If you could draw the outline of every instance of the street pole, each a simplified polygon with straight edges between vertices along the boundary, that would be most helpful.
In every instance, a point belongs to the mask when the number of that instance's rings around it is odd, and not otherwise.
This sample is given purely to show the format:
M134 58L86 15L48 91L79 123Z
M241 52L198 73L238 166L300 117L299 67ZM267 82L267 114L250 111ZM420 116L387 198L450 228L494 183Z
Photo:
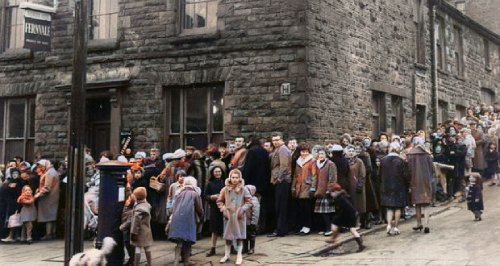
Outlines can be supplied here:
M86 73L87 43L88 33L88 0L75 0L75 14L73 46L73 63L70 118L69 151L68 161L69 165L66 200L65 225L65 266L68 266L71 258L76 253L83 252L83 244L84 232L83 228L84 202L84 149L85 133Z

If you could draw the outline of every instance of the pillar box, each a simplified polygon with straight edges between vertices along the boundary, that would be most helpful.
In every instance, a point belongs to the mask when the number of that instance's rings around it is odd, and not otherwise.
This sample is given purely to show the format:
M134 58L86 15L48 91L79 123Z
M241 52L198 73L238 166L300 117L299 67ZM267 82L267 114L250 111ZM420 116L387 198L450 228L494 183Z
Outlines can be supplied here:
M124 261L124 250L123 235L119 228L121 224L122 211L125 203L126 172L131 166L127 163L116 161L108 161L96 165L96 168L100 170L100 180L98 214L98 229L96 243L96 248L101 249L104 238L110 236L116 241L117 245L108 257L108 265L117 265L122 266Z

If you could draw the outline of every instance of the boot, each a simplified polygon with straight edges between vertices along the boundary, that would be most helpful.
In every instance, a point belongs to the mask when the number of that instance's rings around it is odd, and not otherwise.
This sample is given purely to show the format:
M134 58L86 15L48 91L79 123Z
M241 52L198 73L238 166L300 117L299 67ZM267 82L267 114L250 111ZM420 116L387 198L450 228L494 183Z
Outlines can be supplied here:
M336 242L336 240L340 233L338 232L340 231L333 231L330 238L326 240L326 242L332 244Z
M210 257L216 254L216 248L214 247L212 247L209 252L206 253L206 257Z
M363 241L361 235L360 237L356 237L354 238L358 245L358 250L355 252L360 252L364 250L367 247L363 245Z
M177 245L174 250L175 254L174 261L174 266L178 266L179 265L179 261L181 257L181 251L182 247L178 245Z
M135 253L134 260L135 258L134 266L139 266L140 264L141 257L141 253Z
M225 247L225 255L222 259L221 257L220 263L223 263L227 262L230 258L231 251L231 247L232 245L230 244L226 244Z

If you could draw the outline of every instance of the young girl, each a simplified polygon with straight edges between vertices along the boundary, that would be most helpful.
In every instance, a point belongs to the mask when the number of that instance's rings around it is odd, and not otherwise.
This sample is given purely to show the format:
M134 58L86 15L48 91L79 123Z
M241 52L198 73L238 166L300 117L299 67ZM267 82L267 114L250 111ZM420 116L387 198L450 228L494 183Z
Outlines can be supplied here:
M210 227L212 243L212 247L206 255L208 257L215 255L216 245L218 236L221 236L223 233L223 216L217 206L217 200L221 191L224 186L224 178L223 180L224 173L221 167L215 165L210 172L209 181L205 189L204 193L204 197L210 206Z
M244 186L244 181L242 177L242 173L236 168L229 173L229 177L225 182L225 186L221 191L218 199L217 200L217 204L224 217L224 234L223 236L226 241L225 250L225 256L220 261L220 263L224 263L230 259L231 245L233 240L237 240L237 256L236 265L242 265L242 249L243 247L242 240L246 239L246 211L251 207L251 196L248 190Z
M482 221L481 217L482 211L484 208L482 194L482 189L480 185L476 184L476 178L472 176L469 178L470 184L468 188L467 186L467 208L474 213L475 217L475 221Z
M122 213L122 223L120 226L120 231L122 231L124 242L124 244L129 256L129 259L125 265L126 266L130 266L134 265L135 247L130 244L130 229L133 210L135 203L135 198L133 194L130 194L125 203ZM128 188L129 190L129 184L127 184Z
M135 265L139 265L141 257L141 248L144 249L147 261L147 265L152 265L152 260L150 248L153 243L153 239L151 230L150 226L151 216L150 212L151 210L151 206L146 200L147 193L145 187L137 187L133 192L134 196L136 199L132 215L130 233L131 245L135 246Z
M17 200L18 204L22 204L22 208L20 214L20 221L24 224L22 225L21 240L23 242L25 241L30 244L33 242L31 236L33 225L32 227L32 222L36 220L37 212L36 208L34 204L34 200L33 193L29 185L25 185L22 190L22 194Z
M244 241L244 247L242 253L254 254L255 241L257 233L258 228L258 224L260 213L260 204L259 200L255 195L256 191L256 187L253 185L246 185L245 187L250 193L251 197L251 206L247 213L247 237Z
M336 212L332 220L332 234L331 238L325 242L331 243L335 243L337 238L339 234L338 227L347 227L350 231L358 245L358 249L357 252L361 252L366 248L363 244L361 236L356 230L357 216L357 212L352 203L348 200L348 196L347 192L340 187L336 182L333 185L329 187L330 200L335 207Z

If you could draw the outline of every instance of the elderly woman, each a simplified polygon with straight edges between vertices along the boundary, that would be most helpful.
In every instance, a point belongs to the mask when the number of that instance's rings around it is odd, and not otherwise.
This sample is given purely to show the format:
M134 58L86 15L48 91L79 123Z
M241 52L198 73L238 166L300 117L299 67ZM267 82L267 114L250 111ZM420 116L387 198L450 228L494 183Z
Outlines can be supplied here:
M49 240L55 237L55 229L54 223L57 219L57 215L59 199L59 174L53 167L50 161L45 159L38 161L35 171L40 175L40 185L36 192L34 197L38 204L38 222L42 223L46 223L46 235L40 239L42 240Z
M366 191L365 187L366 177L366 169L364 164L362 160L357 157L358 153L357 153L354 145L348 145L345 149L346 158L349 160L350 171L350 175L349 180L351 180L350 185L345 189L350 195L354 206L358 212L358 226L361 216L365 219L366 209Z
M407 164L405 160L399 156L399 154L401 147L399 143L394 142L390 144L389 154L381 160L380 165L381 184L380 191L381 191L380 196L381 204L387 211L387 234L391 235L393 234L398 235L400 232L398 228L398 223L401 216L401 209L408 205L406 200L409 184L409 179L407 173Z
M320 221L323 222L324 236L329 236L333 233L330 229L331 220L331 216L334 211L334 207L330 205L327 196L328 187L332 185L337 182L337 169L335 164L327 158L325 150L321 148L317 150L318 157L316 162L316 166L318 170L318 174L315 186L317 187L316 191L314 195L316 199L314 212L318 214L321 218Z
M181 255L185 265L193 265L190 260L191 247L196 241L196 216L200 217L203 216L203 208L199 189L197 189L197 180L193 177L189 176L184 178L183 186L179 191L176 197L169 224L167 227L169 240L170 240L178 244L175 248L175 256L174 265L178 265Z

